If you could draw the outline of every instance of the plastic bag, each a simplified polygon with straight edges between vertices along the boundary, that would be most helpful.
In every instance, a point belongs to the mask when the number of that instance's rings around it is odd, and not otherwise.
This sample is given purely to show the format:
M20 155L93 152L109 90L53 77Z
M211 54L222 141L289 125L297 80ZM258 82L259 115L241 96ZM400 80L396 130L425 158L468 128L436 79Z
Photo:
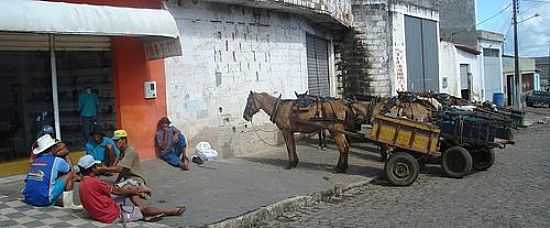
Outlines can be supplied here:
M193 155L193 157L198 157L203 161L207 161L214 160L216 159L218 155L217 151L214 150L208 142L199 142L196 146Z

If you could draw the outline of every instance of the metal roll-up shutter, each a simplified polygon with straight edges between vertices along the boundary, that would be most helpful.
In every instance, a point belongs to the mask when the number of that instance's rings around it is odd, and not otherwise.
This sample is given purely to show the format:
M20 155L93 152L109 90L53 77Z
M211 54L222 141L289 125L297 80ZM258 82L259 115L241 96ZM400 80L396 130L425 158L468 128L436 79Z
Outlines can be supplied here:
M308 72L308 89L310 95L328 97L326 96L330 96L329 69L328 52L328 41L308 34L306 36L307 62Z
M0 32L0 51L49 51L49 36L45 34L17 33L8 33ZM66 35L55 35L55 46L57 51L111 51L111 41L110 37L102 36L88 36Z

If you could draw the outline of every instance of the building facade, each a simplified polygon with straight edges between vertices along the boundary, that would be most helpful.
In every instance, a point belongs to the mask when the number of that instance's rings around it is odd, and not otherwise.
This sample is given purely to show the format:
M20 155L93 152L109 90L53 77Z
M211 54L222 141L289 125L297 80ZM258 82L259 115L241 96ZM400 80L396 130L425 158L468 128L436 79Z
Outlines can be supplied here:
M485 31L478 31L477 33L479 49L481 53L480 64L483 75L483 90L481 93L484 101L493 101L493 97L495 93L504 93L503 80L502 73L503 75L503 67L502 58L504 39L504 35L497 33Z
M481 101L483 98L483 72L481 67L482 61L481 52L467 46L443 41L440 44L440 64L441 85L440 92L446 93L458 97L474 101Z
M0 59L0 77L4 80L2 92L5 98L0 106L4 114L0 120L0 130L5 139L0 146L0 161L9 161L21 158L28 158L31 144L35 139L40 128L45 125L53 125L56 137L69 143L72 150L80 150L84 142L78 108L78 96L86 87L90 87L98 97L100 105L96 117L97 123L108 136L113 129L122 128L128 130L130 142L145 160L155 156L153 139L157 120L166 114L165 78L164 57L178 55L177 43L179 35L174 18L163 7L162 0L88 0L32 1L18 0L0 3ZM155 88L149 87L154 96L146 98L144 82L154 82Z
M540 79L541 87L542 90L550 90L550 56L545 56L547 57L534 57L535 61L536 67L540 75Z
M397 91L436 91L439 87L439 9L438 1L432 0L415 1L411 0L352 0L352 6L354 18L353 26L362 33L361 37L370 55L368 59L371 65L369 73L372 79L371 90L373 95L389 96L395 95Z
M521 86L521 102L525 105L525 98L526 94L534 90L540 90L540 77L539 72L536 67L535 60L534 58L520 57L519 60L519 67ZM504 91L507 101L507 105L513 105L514 89L515 62L513 56L503 56L503 79L504 85L502 86L506 89Z
M311 0L289 1L230 1L226 0L198 1L187 1L168 1L167 6L178 24L183 55L166 60L167 100L168 114L174 124L184 131L192 144L201 141L207 141L225 157L244 151L256 151L266 147L261 141L273 142L273 138L276 133L266 115L261 112L254 117L254 127L243 121L242 115L249 91L266 92L274 96L285 98L295 98L294 92L302 93L306 91L313 95L328 96L336 96L336 83L334 45L349 28L352 20L350 1L315 1ZM251 127L268 128L268 133Z

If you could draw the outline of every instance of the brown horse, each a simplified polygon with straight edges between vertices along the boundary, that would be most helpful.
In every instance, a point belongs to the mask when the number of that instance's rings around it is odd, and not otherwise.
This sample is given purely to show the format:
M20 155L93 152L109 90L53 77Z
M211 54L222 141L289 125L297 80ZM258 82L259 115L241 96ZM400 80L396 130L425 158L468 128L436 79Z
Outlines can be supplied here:
M315 102L306 107L299 108L297 104L297 100L291 99L282 99L271 96L266 93L255 93L251 91L248 97L243 116L246 121L252 121L253 115L262 110L269 115L271 120L279 129L282 133L285 140L287 149L289 162L287 168L288 169L296 167L299 161L296 151L294 133L298 132L303 133L309 133L318 132L322 129L326 129L330 132L330 136L333 137L338 147L340 154L336 169L337 172L345 172L348 167L348 158L349 144L344 134L345 125L348 115L349 109L343 102L336 100L330 100L319 102Z

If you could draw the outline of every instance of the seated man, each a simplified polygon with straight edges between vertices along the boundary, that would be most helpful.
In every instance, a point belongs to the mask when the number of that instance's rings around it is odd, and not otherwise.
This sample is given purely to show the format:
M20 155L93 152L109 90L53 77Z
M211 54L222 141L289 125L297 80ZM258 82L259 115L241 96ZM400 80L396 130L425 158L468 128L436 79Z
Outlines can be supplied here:
M186 143L185 138L182 133L178 129L173 126L170 126L170 122L171 123L167 117L162 117L159 121L157 125L157 130L155 140L158 148L160 152L160 158L167 162L169 164L175 167L178 167L185 171L189 170L189 161L186 154Z
M95 160L101 161L105 166L112 166L116 164L120 155L120 151L118 149L115 145L112 139L105 137L103 133L96 127L92 131L90 134L91 138L89 140L85 145L86 154L93 156Z
M124 130L118 130L114 132L113 140L120 151L120 156L118 164L110 167L105 167L103 166L97 167L100 173L119 173L118 177L116 182L124 181L118 184L122 185L120 186L127 185L139 186L142 187L147 188L145 179L142 171L142 167L141 162L139 156L132 146L128 145L128 133Z
M186 207L176 208L158 208L147 206L140 200L140 194L150 194L150 190L142 187L132 186L127 186L121 187L117 185L112 185L99 179L97 176L100 173L98 167L101 162L95 160L91 155L86 155L79 159L78 166L83 177L80 183L79 192L80 200L83 206L91 217L95 220L105 223L112 223L121 218L123 222L134 221L142 219L147 221L151 221L164 216L181 216L184 212ZM128 197L133 204L126 201Z
M49 134L45 134L34 143L33 153L35 157L32 162L30 170L25 179L25 185L22 192L25 202L34 206L47 206L55 204L63 194L62 203L64 207L73 208L77 208L73 202L73 179L74 173L71 169L70 160L67 155L70 152L65 144L52 138Z

